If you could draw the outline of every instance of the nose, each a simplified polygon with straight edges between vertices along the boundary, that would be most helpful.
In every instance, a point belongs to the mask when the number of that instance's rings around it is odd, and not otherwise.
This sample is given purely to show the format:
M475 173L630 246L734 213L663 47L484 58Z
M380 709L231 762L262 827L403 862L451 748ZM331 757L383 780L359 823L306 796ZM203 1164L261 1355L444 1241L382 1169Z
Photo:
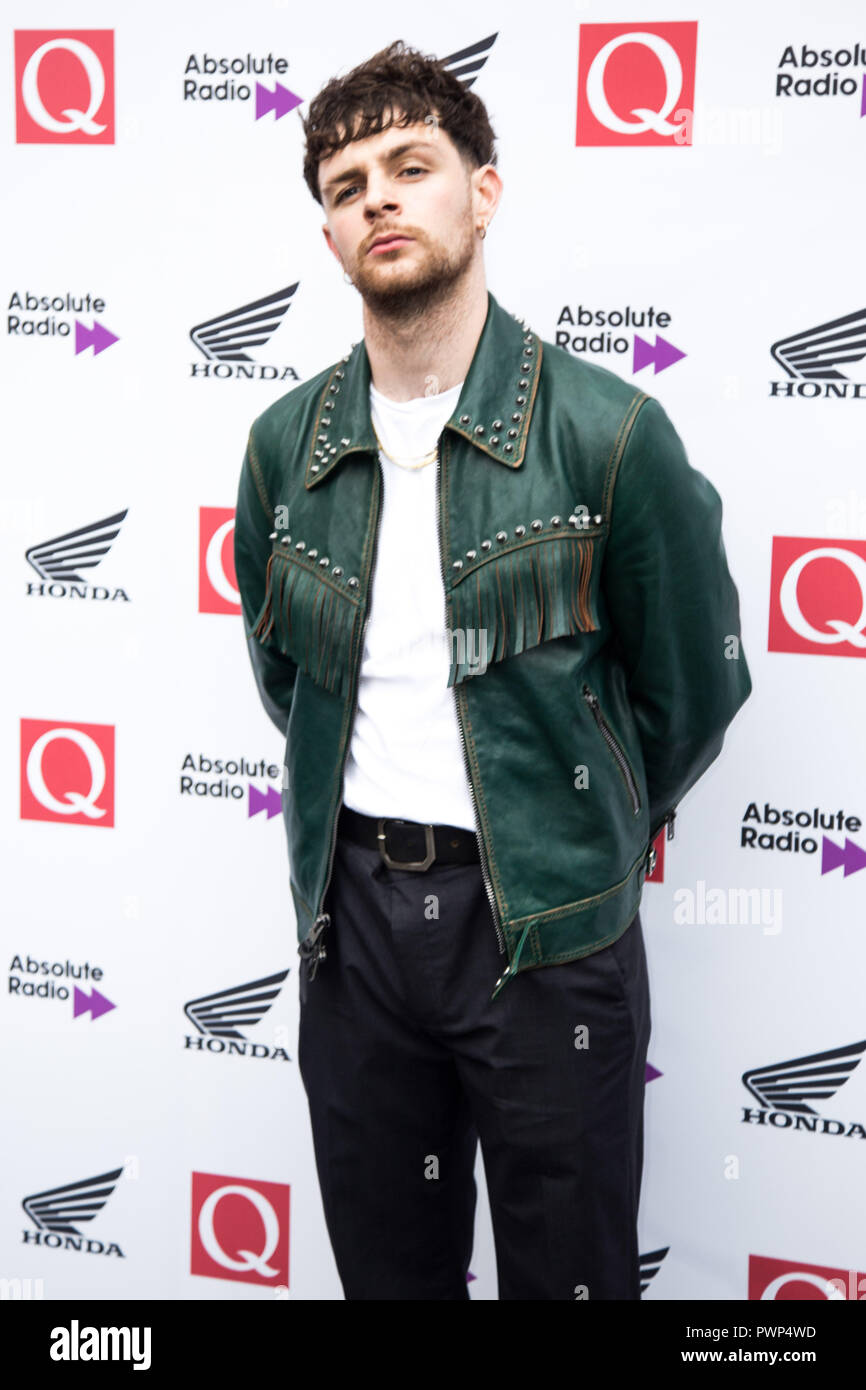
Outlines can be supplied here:
M393 183L385 172L374 172L369 175L367 180L365 200L365 214L369 220L374 221L380 212L394 212L399 206L399 202L396 196Z

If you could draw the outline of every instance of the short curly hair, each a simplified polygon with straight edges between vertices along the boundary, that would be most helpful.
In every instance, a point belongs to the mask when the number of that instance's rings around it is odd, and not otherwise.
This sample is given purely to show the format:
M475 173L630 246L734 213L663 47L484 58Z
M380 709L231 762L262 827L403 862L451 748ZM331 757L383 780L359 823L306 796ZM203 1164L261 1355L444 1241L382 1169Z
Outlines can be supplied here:
M318 177L319 163L350 144L395 125L404 126L435 117L438 126L447 133L466 163L474 168L496 163L495 138L484 103L435 56L425 55L398 39L343 76L331 79L311 102L306 119L302 119L306 141L303 176L314 198L323 206Z

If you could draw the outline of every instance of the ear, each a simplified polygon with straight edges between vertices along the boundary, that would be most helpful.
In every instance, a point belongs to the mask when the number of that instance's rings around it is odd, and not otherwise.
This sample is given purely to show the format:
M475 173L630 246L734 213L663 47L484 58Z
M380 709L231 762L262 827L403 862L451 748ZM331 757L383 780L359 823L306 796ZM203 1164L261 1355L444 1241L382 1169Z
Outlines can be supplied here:
M341 256L334 242L327 223L322 225L322 229L327 245L338 261L341 267L344 268Z
M472 181L476 214L481 215L489 222L495 212L501 197L503 185L502 179L495 167L490 163L474 171L472 175Z

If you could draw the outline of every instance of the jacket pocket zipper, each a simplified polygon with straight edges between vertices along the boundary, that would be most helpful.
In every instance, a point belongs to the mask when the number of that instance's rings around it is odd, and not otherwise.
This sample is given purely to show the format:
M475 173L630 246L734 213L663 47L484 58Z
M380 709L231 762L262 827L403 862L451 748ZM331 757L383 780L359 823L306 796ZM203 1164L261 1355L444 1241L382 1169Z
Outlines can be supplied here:
M583 696L589 705L599 730L612 753L616 761L625 782L632 804L634 816L640 812L640 800L636 783L625 753L603 715L596 695L584 684L582 688Z

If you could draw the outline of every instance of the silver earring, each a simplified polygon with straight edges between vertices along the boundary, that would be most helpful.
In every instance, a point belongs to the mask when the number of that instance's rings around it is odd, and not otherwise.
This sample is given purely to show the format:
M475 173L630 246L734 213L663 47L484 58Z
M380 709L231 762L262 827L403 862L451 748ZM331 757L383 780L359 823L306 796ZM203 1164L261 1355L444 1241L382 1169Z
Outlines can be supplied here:
M487 224L486 222L482 221L479 225L478 229L480 234L480 238L483 240L486 236Z

